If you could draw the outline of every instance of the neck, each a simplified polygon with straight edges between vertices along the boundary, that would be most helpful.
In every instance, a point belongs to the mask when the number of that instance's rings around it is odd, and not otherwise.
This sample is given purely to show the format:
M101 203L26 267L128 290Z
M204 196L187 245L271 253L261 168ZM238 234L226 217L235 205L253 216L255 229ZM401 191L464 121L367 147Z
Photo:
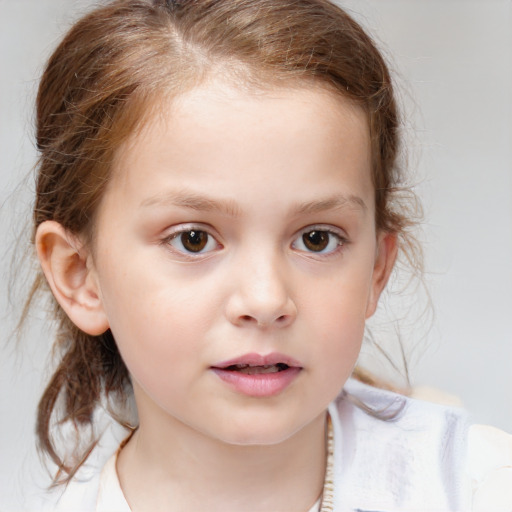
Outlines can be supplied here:
M173 418L167 420L165 429L156 423L141 421L139 429L119 455L118 470L122 489L133 512L148 510L158 511L191 510L264 512L278 510L282 511L307 512L322 492L325 469L325 412L317 418L287 439L277 444L244 446L228 444L205 436Z

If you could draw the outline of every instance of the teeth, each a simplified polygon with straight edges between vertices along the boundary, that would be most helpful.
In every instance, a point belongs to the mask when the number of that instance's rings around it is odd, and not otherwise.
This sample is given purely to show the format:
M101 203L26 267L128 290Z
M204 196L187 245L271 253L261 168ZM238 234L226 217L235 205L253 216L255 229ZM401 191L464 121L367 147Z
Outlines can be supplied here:
M244 365L240 365L244 367L239 369L240 372L246 374L260 374L277 373L280 369L275 365L253 366Z
M226 370L233 371L237 371L241 373L248 374L261 374L276 373L285 370L289 366L283 363L279 363L275 365L266 365L254 366L243 364L232 365L226 368Z

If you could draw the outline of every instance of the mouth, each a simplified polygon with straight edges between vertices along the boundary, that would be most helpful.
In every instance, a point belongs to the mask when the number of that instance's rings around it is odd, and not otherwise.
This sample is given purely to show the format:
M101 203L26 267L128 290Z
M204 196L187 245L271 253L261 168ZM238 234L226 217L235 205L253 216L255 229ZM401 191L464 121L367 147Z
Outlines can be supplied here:
M239 364L231 365L222 369L226 371L237 372L249 375L268 374L281 372L286 370L291 367L285 363L278 363L271 365L259 365Z
M292 367L298 368L302 368L302 364L297 360L290 357L284 354L275 352L264 355L254 353L250 353L228 360L217 363L211 367L228 371L248 371L254 373L274 373L282 371Z
M276 353L266 355L250 354L216 364L210 368L220 379L232 389L239 393L254 397L268 397L276 395L285 390L298 376L303 368L299 362L287 356Z

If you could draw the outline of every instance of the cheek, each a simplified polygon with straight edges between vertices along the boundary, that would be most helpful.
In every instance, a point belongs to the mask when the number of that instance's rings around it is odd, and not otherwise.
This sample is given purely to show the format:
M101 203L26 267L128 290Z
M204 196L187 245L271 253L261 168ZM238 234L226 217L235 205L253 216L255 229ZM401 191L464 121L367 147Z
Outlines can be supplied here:
M314 294L310 295L307 306L309 321L313 327L311 331L311 335L318 350L314 351L316 366L322 368L332 376L348 377L358 357L365 329L365 319L370 287L368 274L362 275L360 279L354 279L354 273L350 279L344 278L334 279L323 287L317 287Z
M185 370L187 363L193 359L199 361L204 351L202 345L205 341L205 334L211 322L212 316L218 307L212 297L208 300L199 300L196 287L176 276L170 276L167 266L151 265L139 265L135 259L134 264L110 265L105 268L102 290L102 299L111 329L123 359L133 377L143 385L147 382L167 380Z
M325 296L320 302L324 306L316 310L316 314L312 315L309 323L314 327L310 332L310 345L308 363L309 384L304 390L302 396L302 403L307 404L319 414L336 398L350 376L358 359L365 328L363 301L353 301L347 296L337 294L326 300Z
M331 319L330 324L324 326L321 335L317 337L316 343L318 343L319 350L316 355L317 361L317 367L323 369L331 376L336 375L348 377L358 358L364 334L365 324L364 319L360 316L357 320L353 317L347 316L338 312L336 319Z
M202 352L197 339L191 335L198 330L193 321L185 316L186 310L172 310L167 306L162 308L162 304L155 303L152 307L144 308L141 303L137 313L128 318L120 318L111 328L122 358L133 381L137 383L140 388L157 403L164 404L166 397L173 396L175 401L179 401L181 387L189 380L194 378L202 367L199 359Z

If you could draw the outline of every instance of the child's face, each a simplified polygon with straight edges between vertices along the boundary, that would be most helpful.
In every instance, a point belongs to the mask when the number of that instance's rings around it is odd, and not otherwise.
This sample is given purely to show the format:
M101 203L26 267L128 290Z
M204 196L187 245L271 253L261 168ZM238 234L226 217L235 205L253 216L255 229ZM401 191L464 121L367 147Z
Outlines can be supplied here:
M111 182L99 210L92 273L108 321L133 380L141 422L174 421L212 438L235 444L268 444L282 441L321 415L349 377L358 356L366 318L372 313L393 259L393 239L376 233L374 219L374 194L370 174L369 134L365 114L341 98L316 89L278 89L252 95L212 81L185 94L163 109L142 133L120 151ZM242 371L235 364L257 365Z

